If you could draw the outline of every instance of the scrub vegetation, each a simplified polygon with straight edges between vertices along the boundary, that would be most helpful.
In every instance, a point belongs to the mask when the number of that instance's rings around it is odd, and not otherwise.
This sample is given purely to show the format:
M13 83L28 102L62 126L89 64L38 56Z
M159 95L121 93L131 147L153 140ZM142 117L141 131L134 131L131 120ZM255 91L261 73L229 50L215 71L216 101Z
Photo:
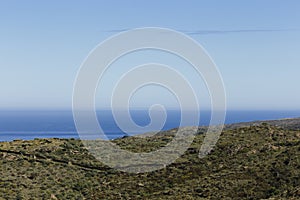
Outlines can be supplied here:
M198 152L204 137L200 129L188 151L174 163L161 170L138 174L131 174L114 170L104 165L93 157L82 144L80 140L70 139L37 139L30 141L17 140L10 142L0 142L0 199L300 199L300 131L277 127L266 123L261 124L230 128L225 129L213 151L203 159L198 159ZM145 138L129 137L117 139L113 141L123 148L135 152L149 152L165 145L171 140L176 129L159 133L155 136Z

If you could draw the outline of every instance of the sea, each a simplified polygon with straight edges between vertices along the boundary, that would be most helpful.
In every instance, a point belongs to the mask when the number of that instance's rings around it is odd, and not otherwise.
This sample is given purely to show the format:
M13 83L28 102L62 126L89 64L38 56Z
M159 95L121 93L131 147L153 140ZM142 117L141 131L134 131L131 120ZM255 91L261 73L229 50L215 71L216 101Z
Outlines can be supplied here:
M73 138L78 139L80 138L77 132L73 117L72 111L66 110L35 110L31 111L27 110L20 111L12 110L7 110L3 111L0 111L0 141L25 140L31 140L37 138ZM232 111L234 110L226 112L225 124L229 124L241 122L246 122L260 120L268 120L300 117L300 111L252 111L246 110ZM98 119L100 125L108 139L113 139L122 137L128 135L128 133L124 132L117 124L110 110L100 110L96 112ZM180 126L181 112L176 110L168 110L166 120L162 130L166 130L178 127ZM140 126L147 126L150 122L148 110L134 110L130 112L133 121ZM211 111L200 111L200 121L196 124L184 124L187 125L209 125L211 115Z

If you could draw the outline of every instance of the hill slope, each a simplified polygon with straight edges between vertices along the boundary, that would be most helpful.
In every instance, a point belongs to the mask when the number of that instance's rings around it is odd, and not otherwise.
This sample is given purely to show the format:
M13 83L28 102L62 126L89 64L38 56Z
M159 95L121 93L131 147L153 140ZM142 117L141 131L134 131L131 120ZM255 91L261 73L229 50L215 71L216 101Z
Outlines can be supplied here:
M198 159L198 152L204 137L201 133L197 135L192 145L185 154L174 163L161 170L142 174L130 174L116 171L105 166L93 158L78 140L68 139L38 139L31 141L0 142L0 199L267 199L271 198L280 199L300 199L300 131L283 129L278 127L263 124L258 126L243 127L224 130L213 152L203 159ZM136 152L150 151L159 148L172 139L172 132L170 131L165 134L154 136L150 138L141 138L129 137L113 141L123 148Z

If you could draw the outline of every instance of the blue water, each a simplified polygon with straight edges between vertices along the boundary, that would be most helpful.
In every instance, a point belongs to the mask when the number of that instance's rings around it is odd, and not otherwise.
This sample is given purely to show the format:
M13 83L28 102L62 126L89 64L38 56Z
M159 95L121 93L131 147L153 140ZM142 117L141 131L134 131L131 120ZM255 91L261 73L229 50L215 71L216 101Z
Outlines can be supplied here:
M71 111L0 111L0 141L9 141L17 139L21 139L28 140L36 138L79 138L74 123L72 113ZM259 120L265 120L287 118L300 117L300 111L227 111L225 123L227 124L239 122L243 122ZM113 118L111 111L106 110L104 111L98 111L97 114L100 125L109 139L121 137L126 134L118 127ZM168 116L165 124L162 130L167 130L173 128L178 127L180 123L180 111L168 111ZM147 125L150 121L147 111L137 110L131 112L132 118L138 125L143 126ZM210 111L203 111L200 113L201 119L198 125L208 125L210 118ZM188 125L196 125L194 124L185 124Z

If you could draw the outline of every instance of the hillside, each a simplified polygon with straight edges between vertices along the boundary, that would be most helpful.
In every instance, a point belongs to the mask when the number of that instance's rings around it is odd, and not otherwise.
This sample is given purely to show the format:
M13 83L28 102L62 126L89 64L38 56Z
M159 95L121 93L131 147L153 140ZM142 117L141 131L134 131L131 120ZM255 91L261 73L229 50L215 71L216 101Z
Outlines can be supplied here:
M148 173L136 174L130 174L116 171L105 166L93 158L83 146L79 140L69 139L37 139L29 141L0 142L0 199L300 199L300 131L269 125L265 123L256 126L240 127L234 127L224 130L213 152L203 159L198 159L198 152L203 139L203 134L198 134L193 143L186 153L174 163L161 170ZM113 141L123 148L136 152L150 151L159 148L172 139L172 130L159 135L147 138L127 137Z
M273 120L255 121L249 122L245 122L230 124L225 126L226 129L241 128L239 127L252 126L259 125L262 123L267 123L270 125L279 127L290 130L300 130L300 118L287 118L285 119Z

